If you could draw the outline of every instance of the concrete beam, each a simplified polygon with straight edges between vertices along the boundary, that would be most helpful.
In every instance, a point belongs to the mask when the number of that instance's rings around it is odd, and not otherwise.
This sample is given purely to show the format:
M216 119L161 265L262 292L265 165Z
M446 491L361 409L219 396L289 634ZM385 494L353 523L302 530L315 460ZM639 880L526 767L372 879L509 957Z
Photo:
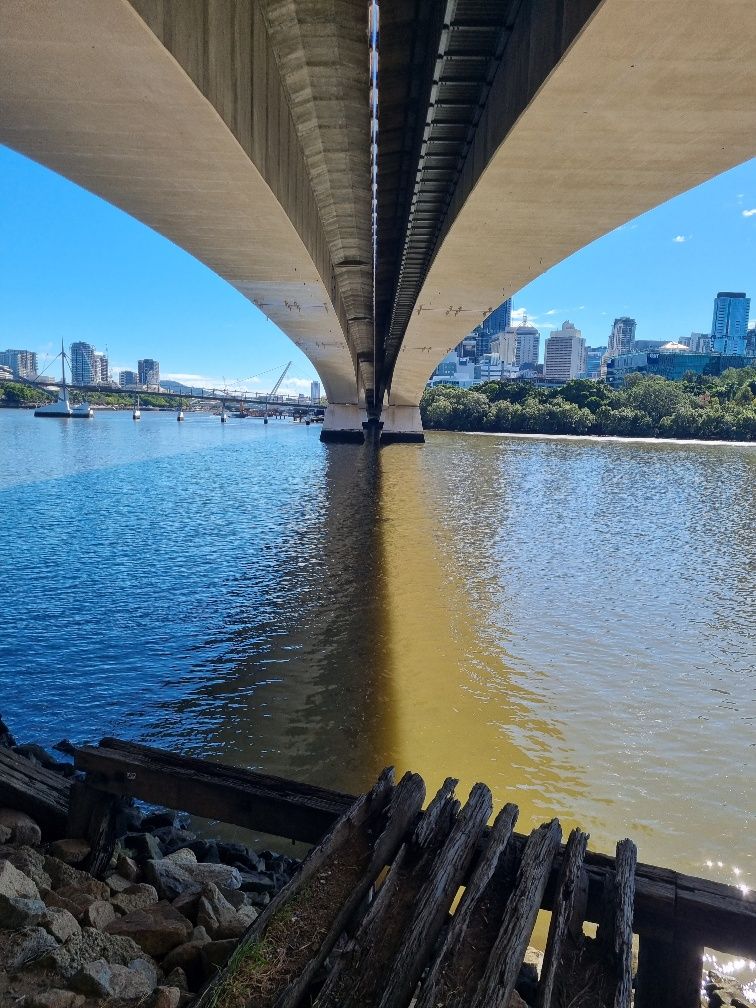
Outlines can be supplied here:
M325 413L324 421L321 429L320 440L324 442L343 443L363 443L365 439L365 431L368 421L366 410L362 407L351 404L329 403Z
M382 424L380 439L381 444L398 443L423 443L425 440L419 406L403 406L389 405L384 408L381 416Z
M591 16L595 0L565 4L556 0L524 0L446 218L442 240L422 288L398 357L390 389L390 405L416 405L434 365L499 303L572 253L636 216L756 155L756 75L753 70L753 36L756 29L756 8L751 0L730 0L713 6L708 0L603 0Z

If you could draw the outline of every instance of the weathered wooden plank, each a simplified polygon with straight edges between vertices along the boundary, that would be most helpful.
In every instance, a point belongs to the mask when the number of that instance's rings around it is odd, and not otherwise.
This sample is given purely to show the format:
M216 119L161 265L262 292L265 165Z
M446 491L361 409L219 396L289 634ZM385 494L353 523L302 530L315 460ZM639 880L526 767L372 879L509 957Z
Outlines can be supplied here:
M384 989L379 1002L381 1008L405 1008L418 982L432 951L434 943L445 921L454 898L471 860L480 834L492 812L492 798L488 787L479 783L472 788L469 798L452 827L447 841L439 853L417 898L412 919L403 937L401 946L386 977Z
M445 935L444 940L419 993L416 1008L462 1008L470 988L474 989L483 973L488 954L496 936L496 928L501 914L496 912L496 903L500 899L502 911L508 894L505 882L509 872L502 872L504 856L519 811L516 805L507 804L498 814L490 831L487 845L470 879Z
M532 832L526 844L514 889L506 905L503 921L489 957L484 974L470 1002L471 1008L506 1008L514 989L548 880L552 863L561 839L561 830L558 820L553 820Z
M99 747L82 747L75 750L76 767L88 773L92 785L111 794L131 796L179 810L310 843L318 843L337 820L355 802L353 797L304 784L133 744L104 739Z
M95 789L84 782L75 780L71 784L67 833L70 837L82 837L90 843L91 852L82 867L97 878L102 878L109 864L114 851L117 834L116 826L122 800L115 796Z
M68 811L70 780L50 770L37 766L29 760L7 748L0 748L0 806L7 806L29 814L40 826L45 840L58 839L65 836Z
M639 950L634 1001L634 1008L657 1008L661 1004L667 1008L699 1008L701 1001L701 987L703 948L688 943L681 939L659 940L641 936L639 943Z
M577 936L573 933L570 937L570 931L581 927L584 916L587 887L584 877L583 863L587 847L588 835L576 829L571 832L566 847L560 870L556 893L537 993L536 1008L551 1008L556 975L560 964L564 944L571 936L574 942Z
M400 948L405 930L413 918L417 899L458 815L460 804L453 796L456 780L447 779L430 804L410 838L399 851L370 909L346 951L339 959L315 1001L316 1008L370 1008L377 1005L389 970Z
M387 861L391 860L406 834L416 822L426 792L421 777L407 773L398 786L393 788L393 772L385 770L374 789L358 801L317 848L310 853L297 876L287 885L247 932L227 967L206 986L196 1002L197 1008L218 1008L242 1003L249 1008L293 1008L300 1002L309 985Z
M614 914L612 943L613 963L616 974L616 987L614 999L614 1008L630 1008L632 996L632 956L633 916L635 885L635 869L637 861L637 852L635 844L628 838L617 844L616 863L616 880L614 896Z

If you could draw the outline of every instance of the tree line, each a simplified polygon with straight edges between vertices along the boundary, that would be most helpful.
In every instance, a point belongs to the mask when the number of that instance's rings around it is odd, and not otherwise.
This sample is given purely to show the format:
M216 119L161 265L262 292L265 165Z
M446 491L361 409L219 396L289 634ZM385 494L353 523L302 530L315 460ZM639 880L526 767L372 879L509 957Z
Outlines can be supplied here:
M31 407L57 399L57 391L53 393L46 390L19 382L5 381L0 383L0 407ZM127 409L133 407L136 394L102 391L87 393L71 391L69 395L71 403L76 403L85 399L91 404ZM176 408L176 401L157 394L139 393L141 404L145 406L167 407Z
M427 429L549 434L585 434L715 440L756 440L756 367L727 370L717 377L688 373L679 382L636 372L628 376L622 389L616 390L601 382L585 379L574 380L559 388L538 388L525 381L491 381L469 390L441 384L425 390L420 406L423 423Z

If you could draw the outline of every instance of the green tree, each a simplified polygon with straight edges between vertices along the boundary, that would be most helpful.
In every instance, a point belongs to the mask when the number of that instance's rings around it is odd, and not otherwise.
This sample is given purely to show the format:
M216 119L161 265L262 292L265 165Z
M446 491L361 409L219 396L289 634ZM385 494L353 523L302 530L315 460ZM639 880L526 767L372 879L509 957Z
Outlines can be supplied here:
M642 380L636 381L627 389L626 395L629 406L646 414L650 417L654 425L658 425L663 417L671 415L684 404L686 397L685 391L679 384L658 376L642 376Z

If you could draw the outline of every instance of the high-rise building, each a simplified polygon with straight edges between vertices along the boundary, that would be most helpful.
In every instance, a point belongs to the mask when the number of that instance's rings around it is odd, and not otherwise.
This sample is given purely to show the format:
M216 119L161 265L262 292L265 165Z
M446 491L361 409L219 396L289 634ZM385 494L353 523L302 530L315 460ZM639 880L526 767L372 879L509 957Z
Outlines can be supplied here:
M71 383L81 385L90 385L95 383L95 367L94 358L95 350L89 343L78 341L71 344L70 351ZM97 373L99 377L99 364Z
M632 352L635 342L636 324L636 320L628 317L615 318L611 331L607 350L607 354L610 356Z
M756 357L756 325L748 330L746 337L746 356Z
M122 387L126 387L139 384L139 377L138 372L127 370L121 370L119 374L119 385Z
M489 338L492 338L508 329L511 325L512 299L510 298L503 303L488 316L483 322L480 327Z
M320 403L321 393L321 387L319 382L313 380L310 387L310 398L313 403Z
M515 362L518 366L537 363L540 349L540 335L539 330L525 322L521 325L509 328L505 333L514 335L516 343L515 356Z
M586 377L594 379L598 377L602 359L607 351L607 346L601 347L586 347L586 362L585 373Z
M586 356L585 342L580 331L570 321L565 321L561 329L552 331L545 341L544 362L544 379L555 381L568 381L581 375L585 372Z
M138 361L138 370L139 384L150 386L158 386L160 382L160 376L159 361L152 359L144 359Z
M744 293L730 292L719 292L715 298L711 334L713 351L717 353L741 355L745 353L746 336L750 309L750 300Z
M36 378L37 374L37 355L34 351L9 349L0 352L0 364L10 369L14 377L30 379Z
M109 372L109 363L107 355L98 351L94 351L92 358L93 380L93 384L108 384L110 379Z
M507 365L514 364L516 359L517 338L515 332L510 328L498 334L491 339L491 353L498 354L503 364Z

